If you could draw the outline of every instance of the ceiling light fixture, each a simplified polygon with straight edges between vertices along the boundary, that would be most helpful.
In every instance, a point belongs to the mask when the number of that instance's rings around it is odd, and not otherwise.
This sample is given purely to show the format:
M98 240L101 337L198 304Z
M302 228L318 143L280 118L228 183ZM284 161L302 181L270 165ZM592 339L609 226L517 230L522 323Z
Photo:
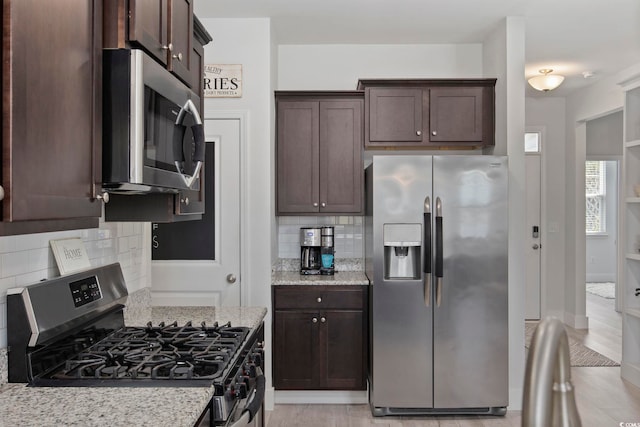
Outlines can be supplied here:
M549 91L554 89L558 87L564 80L564 76L555 74L550 74L554 71L551 69L542 69L538 71L543 75L533 77L528 79L528 83L535 89L541 91Z

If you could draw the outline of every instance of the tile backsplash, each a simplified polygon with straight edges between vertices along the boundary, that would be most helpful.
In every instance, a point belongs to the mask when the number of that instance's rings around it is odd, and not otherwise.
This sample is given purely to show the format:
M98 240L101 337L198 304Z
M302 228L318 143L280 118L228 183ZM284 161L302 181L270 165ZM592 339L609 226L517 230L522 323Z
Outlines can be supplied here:
M362 216L319 216L315 217L305 216L279 216L278 221L278 254L279 258L300 258L300 228L304 227L327 226L334 226L334 239L335 255L336 259L343 258L363 258L363 246L364 221Z
M101 220L99 228L95 229L76 230L0 237L0 348L7 347L6 322L6 291L10 288L31 284L41 280L59 276L59 272L52 252L49 245L50 240L78 237L83 241L92 265L97 266L116 262L120 262L129 293L150 286L150 223L137 223L105 222Z

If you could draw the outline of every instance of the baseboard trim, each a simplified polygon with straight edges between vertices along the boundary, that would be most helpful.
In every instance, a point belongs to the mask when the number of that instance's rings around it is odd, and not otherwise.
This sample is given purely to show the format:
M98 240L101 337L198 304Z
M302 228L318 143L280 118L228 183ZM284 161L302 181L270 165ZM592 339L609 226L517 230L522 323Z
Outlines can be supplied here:
M630 363L623 360L621 363L621 377L626 380L638 387L640 387L640 366L636 364Z
M364 404L368 403L368 396L366 391L325 391L317 390L309 391L275 390L275 404Z
M565 313L565 324L566 324L574 329L588 329L589 322L587 315L575 315L572 313Z

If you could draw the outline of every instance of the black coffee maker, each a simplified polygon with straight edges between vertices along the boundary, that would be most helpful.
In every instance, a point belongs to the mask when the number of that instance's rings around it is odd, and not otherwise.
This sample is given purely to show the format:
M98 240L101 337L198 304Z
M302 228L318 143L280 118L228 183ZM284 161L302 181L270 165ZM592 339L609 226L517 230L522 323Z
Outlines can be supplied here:
M301 257L301 264L300 273L304 275L316 275L321 273L321 228L301 228L300 231Z

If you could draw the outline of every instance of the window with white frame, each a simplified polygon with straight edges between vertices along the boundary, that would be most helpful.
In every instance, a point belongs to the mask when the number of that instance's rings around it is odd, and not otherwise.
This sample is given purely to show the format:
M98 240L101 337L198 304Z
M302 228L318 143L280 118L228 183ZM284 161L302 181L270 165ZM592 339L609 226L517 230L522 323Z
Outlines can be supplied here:
M586 161L585 166L585 185L586 207L586 233L591 234L602 233L606 232L605 210L606 184L606 161Z

